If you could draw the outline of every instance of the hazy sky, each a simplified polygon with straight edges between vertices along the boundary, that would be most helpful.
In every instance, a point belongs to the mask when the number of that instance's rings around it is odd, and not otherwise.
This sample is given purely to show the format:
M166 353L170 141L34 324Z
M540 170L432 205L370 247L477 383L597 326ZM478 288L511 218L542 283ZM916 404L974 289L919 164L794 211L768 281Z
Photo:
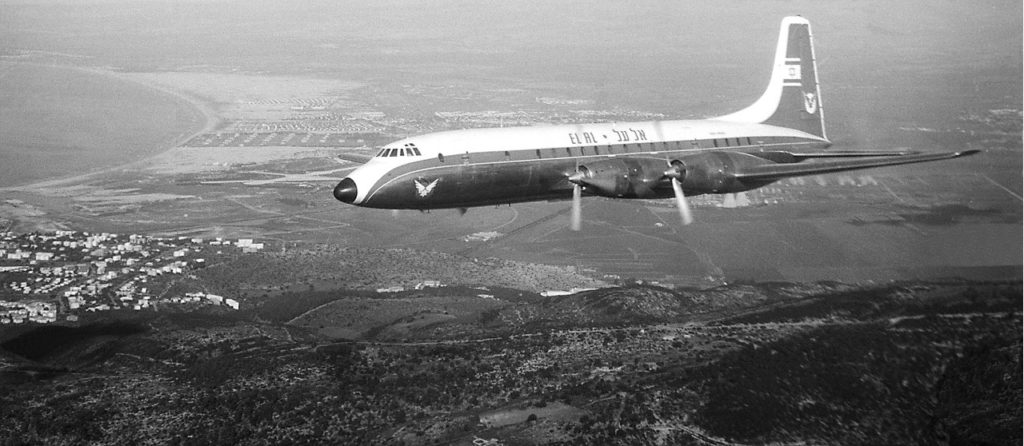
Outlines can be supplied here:
M376 2L227 0L221 1L82 1L66 2L36 1L29 2L7 1L0 17L0 47L5 50L48 50L84 55L115 65L152 64L164 69L174 64L206 64L300 71L307 68L394 65L419 61L492 64L509 70L525 59L531 66L549 68L610 68L628 72L644 67L640 64L684 65L690 60L721 52L720 65L753 57L765 60L781 17L799 13L809 18L820 36L823 63L837 57L880 62L912 62L942 57L1021 65L1021 1L850 1L837 8L833 2L782 2L736 1L710 7L700 3L663 1L628 3L613 1L380 1ZM283 61L301 62L299 66L276 66Z
M756 98L766 83L779 22L784 15L801 14L812 21L826 104L842 106L840 112L885 122L912 112L907 103L943 118L972 107L1019 107L1021 94L1022 8L1020 0L970 1L904 1L856 0L839 3L818 1L737 1L709 6L704 3L663 1L635 2L579 0L571 1L269 1L265 0L165 1L9 1L0 11L0 54L19 54L28 50L85 56L68 62L142 71L189 70L301 74L366 81L451 84L481 82L518 87L539 82L570 84L612 105L685 116L705 116L732 111Z

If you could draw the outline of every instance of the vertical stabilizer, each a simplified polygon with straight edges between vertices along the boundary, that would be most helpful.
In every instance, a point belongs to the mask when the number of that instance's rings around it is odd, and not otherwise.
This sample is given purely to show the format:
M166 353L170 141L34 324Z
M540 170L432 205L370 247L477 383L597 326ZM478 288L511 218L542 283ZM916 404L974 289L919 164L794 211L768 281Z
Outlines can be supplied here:
M768 87L760 98L752 105L742 110L714 119L735 122L761 123L796 129L826 139L822 104L809 22L804 18L797 16L785 17L782 22L771 76Z

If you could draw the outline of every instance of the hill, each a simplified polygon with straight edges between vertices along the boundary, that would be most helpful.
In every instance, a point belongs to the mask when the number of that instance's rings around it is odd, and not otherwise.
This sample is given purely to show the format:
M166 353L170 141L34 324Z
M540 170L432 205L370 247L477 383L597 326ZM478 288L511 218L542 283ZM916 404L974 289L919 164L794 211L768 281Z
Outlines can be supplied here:
M272 305L246 313L118 314L119 323L98 321L77 327L26 327L4 338L0 387L0 439L9 443L301 443L470 444L475 438L495 438L506 444L642 444L807 443L868 444L1019 443L1021 439L1021 320L1019 283L907 283L867 287L837 284L745 284L704 291L629 287L545 298L509 289L450 288L375 297L351 293L302 301L313 307L287 323L267 321L258 314ZM341 329L355 341L335 342Z

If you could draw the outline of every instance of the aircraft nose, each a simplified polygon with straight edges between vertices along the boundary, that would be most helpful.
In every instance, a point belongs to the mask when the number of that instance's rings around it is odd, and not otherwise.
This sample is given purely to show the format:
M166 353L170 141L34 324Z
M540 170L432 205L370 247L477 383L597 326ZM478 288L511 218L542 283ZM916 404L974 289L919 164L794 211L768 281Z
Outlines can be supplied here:
M355 181L350 178L344 178L334 189L334 197L341 202L350 203L354 202L358 193L357 187Z

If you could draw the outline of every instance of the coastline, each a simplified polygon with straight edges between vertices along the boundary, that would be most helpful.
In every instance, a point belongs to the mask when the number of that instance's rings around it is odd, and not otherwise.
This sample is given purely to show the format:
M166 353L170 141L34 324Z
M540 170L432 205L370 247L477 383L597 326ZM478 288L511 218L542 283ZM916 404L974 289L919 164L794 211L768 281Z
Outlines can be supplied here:
M31 65L45 68L75 71L106 78L115 82L125 83L148 90L156 95L170 100L189 112L196 122L181 133L165 141L143 147L143 153L137 158L109 166L92 169L86 172L26 182L26 183L0 187L0 191L13 191L30 192L37 189L64 185L87 179L93 176L137 166L153 158L164 154L196 136L209 131L216 127L221 122L212 107L207 103L186 93L174 90L164 86L133 78L127 75L100 68L84 67L69 65L43 64L28 62L14 62L13 65Z

